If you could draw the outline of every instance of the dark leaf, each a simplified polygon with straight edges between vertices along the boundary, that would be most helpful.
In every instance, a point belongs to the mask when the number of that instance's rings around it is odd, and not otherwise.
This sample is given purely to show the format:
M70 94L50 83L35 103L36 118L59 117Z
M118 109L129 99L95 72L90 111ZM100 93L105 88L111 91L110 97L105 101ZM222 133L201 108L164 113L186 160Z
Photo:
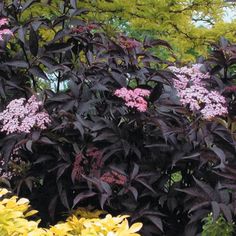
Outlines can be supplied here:
M70 2L71 6L75 9L77 9L77 1L75 0L70 0Z
M51 200L48 207L49 215L51 218L51 219L55 219L54 218L55 213L58 200L58 195L55 195Z
M26 143L26 147L30 152L34 152L32 150L32 144L33 144L32 140L28 140Z
M30 51L32 54L32 55L36 57L38 53L38 38L37 34L31 25L30 29L29 40L29 47Z
M210 201L211 200L216 200L219 198L218 194L217 196L214 190L210 185L198 180L194 177L193 177L195 182L196 182L199 187L208 195Z
M220 208L218 203L214 201L212 201L211 204L212 205L213 219L215 222L217 220L220 214Z
M109 196L108 194L101 194L100 197L100 203L101 209L104 209L104 205L107 200Z
M161 221L160 217L155 216L151 215L145 215L145 218L149 219L154 225L155 223L155 226L163 232L163 228L162 219Z
M136 182L137 181L147 188L151 191L156 194L156 192L149 184L145 182L146 181L139 178L136 178Z
M2 147L1 152L2 153L5 164L5 165L7 164L9 160L11 155L16 143L16 140L14 139L11 139L7 140L5 143L4 141L4 146Z
M68 199L67 194L65 190L62 190L59 195L62 203L67 209L70 209Z
M78 129L80 133L82 138L84 137L84 129L82 125L79 121L76 121L73 123L76 129L77 128Z
M73 208L81 201L83 200L94 196L98 194L97 193L89 191L85 192L83 192L78 194L74 199L73 204Z
M21 13L22 12L31 6L33 3L38 2L40 1L38 0L29 0L27 1L23 4L23 5L21 9Z
M135 163L134 162L133 172L132 170L131 177L130 177L132 181L137 175L139 171L139 166Z
M133 195L135 200L137 201L138 197L138 193L137 189L131 186L128 188L129 190Z
M209 148L219 157L221 162L221 166L224 167L226 158L223 150L216 146L216 145L212 145L214 146Z
M154 88L151 93L149 97L149 101L152 102L156 101L160 96L161 96L163 87L162 83L158 82L157 82L156 86Z
M46 47L46 51L48 52L57 53L64 52L64 53L72 48L72 45L68 43L54 43L56 44L51 44L47 46Z
M70 166L70 164L66 163L67 164L63 164L58 168L57 175L57 181L61 178L64 173Z
M172 48L168 42L164 40L158 39L153 39L146 37L144 40L144 48L147 48L155 46L164 46L170 49L172 49Z
M230 222L232 221L232 215L230 207L224 204L219 204L221 211L222 209L223 214L229 223Z
M34 66L30 68L29 71L30 72L35 76L38 78L42 78L43 79L48 80L48 77L47 76L42 69L38 66Z
M2 63L4 64L4 65L16 67L21 68L28 68L28 63L24 61L19 61L21 60L17 61L11 61Z

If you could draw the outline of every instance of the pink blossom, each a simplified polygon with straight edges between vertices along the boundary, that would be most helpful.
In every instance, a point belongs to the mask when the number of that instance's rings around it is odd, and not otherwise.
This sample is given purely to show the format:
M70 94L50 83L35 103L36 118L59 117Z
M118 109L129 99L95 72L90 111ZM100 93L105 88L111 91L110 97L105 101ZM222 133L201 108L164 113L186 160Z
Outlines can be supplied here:
M150 95L150 91L145 89L137 88L135 90L134 88L134 93L138 96L149 96Z
M78 26L74 28L72 28L72 32L75 33L82 33L88 31L92 31L90 30L97 29L98 27L98 25L94 24L89 24L85 26Z
M7 170L4 168L3 168L5 164L5 161L2 159L0 159L0 177L6 179L10 180L13 176L15 174L13 173L11 172L13 171Z
M33 128L46 129L46 125L50 123L50 119L48 113L47 113L43 111L41 112L39 111L41 107L42 103L38 101L37 100L35 96L34 95L26 102L27 101L23 98L17 99L11 101L7 106L5 110L1 113L0 114L0 122L1 120L3 125L1 130L2 132L6 131L8 133L6 134L15 133L30 133Z
M103 165L103 161L102 159L103 155L102 150L101 152L98 148L94 147L90 147L90 149L89 147L86 153L86 156L90 159L91 171L92 174L96 174L96 170L97 171L101 169Z
M117 172L112 170L112 171L105 172L101 177L100 179L105 182L110 184L125 185L126 181L127 183L127 178L126 176L121 174Z
M124 48L129 49L133 49L137 47L140 47L141 45L141 43L133 39L128 38L123 36L121 36L119 40L120 45Z
M1 35L11 35L12 37L13 34L11 30L9 29L2 29L0 32Z
M25 169L28 164L24 161L23 161L19 155L19 152L22 147L23 146L15 146L10 156L10 158L8 164L8 169L3 168L6 164L5 160L1 158L0 159L0 177L5 179L10 180L14 177L21 175L23 170Z
M229 92L227 93L236 92L236 85L232 85L234 86L227 86L224 88L224 92Z
M3 18L1 19L0 20L0 26L2 26L8 24L8 19L7 18Z
M132 108L136 108L137 110L141 112L145 112L147 109L148 102L143 98L146 97L150 95L150 91L145 89L137 88L133 90L130 90L126 88L120 88L122 89L117 89L114 94L118 97L122 98L125 102L125 105Z
M226 101L224 97L217 91L211 91L207 89L207 80L211 76L207 73L205 74L200 71L201 64L197 64L190 67L184 67L178 68L174 67L170 67L171 71L178 77L173 79L173 84L177 91L177 95L179 96L181 104L187 107L194 112L200 112L205 120L209 120L217 116L224 116L228 114L228 110L226 106Z
M82 153L80 153L76 155L72 170L71 177L73 181L77 180L81 180L80 179L83 174L85 174L83 166L83 163L84 157Z
M103 155L101 151L97 148L95 147L91 147L87 149L86 155L84 155L81 153L80 153L76 155L72 170L71 177L73 181L81 179L82 175L89 175L98 176L99 169L100 170L103 166L103 161L102 159Z
M10 29L6 28L4 29L0 29L0 41L3 41L4 40L4 36L7 35L8 35L12 36L13 34L13 33ZM5 25L8 24L8 20L7 18L3 18L1 19L0 20L0 27Z

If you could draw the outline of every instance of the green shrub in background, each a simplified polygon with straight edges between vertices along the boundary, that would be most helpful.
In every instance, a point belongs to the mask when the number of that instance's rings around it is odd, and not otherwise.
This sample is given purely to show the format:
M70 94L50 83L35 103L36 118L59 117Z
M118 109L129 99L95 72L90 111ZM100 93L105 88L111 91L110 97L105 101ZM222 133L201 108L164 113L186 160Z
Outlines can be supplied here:
M234 231L235 227L234 223L227 222L223 216L221 214L219 217L216 221L213 219L213 215L211 214L210 214L202 220L204 221L202 236L232 236Z

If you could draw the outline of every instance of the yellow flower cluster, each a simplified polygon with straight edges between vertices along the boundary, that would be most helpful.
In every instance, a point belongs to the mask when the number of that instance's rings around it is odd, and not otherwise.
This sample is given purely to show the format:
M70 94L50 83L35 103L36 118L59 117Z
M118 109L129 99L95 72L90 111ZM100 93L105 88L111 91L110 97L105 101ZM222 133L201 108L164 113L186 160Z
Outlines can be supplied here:
M38 227L39 221L31 221L26 218L33 215L38 212L34 210L30 210L29 200L24 198L19 199L15 196L6 199L5 195L9 192L5 189L0 189L0 235L3 236L141 236L137 232L141 229L142 225L141 223L135 223L130 228L127 219L125 219L129 216L121 216L113 217L109 214L104 217L106 218L99 218L99 215L104 212L100 211L92 212L92 213L80 208L71 216L65 222L59 223L53 226L48 229L40 228Z

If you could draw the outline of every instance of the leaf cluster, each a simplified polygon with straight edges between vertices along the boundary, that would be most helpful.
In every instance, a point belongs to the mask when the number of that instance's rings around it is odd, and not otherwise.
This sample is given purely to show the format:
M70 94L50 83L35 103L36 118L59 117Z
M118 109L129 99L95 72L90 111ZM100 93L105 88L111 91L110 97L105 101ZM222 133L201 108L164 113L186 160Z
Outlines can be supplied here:
M0 201L0 232L2 236L18 235L21 236L38 236L36 235L45 236L85 236L89 234L95 236L101 234L114 234L118 236L140 236L140 234L136 233L143 225L140 223L135 223L130 228L126 219L129 216L122 216L112 217L111 215L107 215L103 218L99 218L101 213L98 211L90 212L85 209L77 209L71 216L67 218L66 222L61 222L47 229L38 227L40 220L29 220L30 217L34 216L38 212L34 210L30 210L29 200L24 198L20 198L20 199L15 196L10 197L5 195L10 193L5 189L0 189L0 197L2 198Z

